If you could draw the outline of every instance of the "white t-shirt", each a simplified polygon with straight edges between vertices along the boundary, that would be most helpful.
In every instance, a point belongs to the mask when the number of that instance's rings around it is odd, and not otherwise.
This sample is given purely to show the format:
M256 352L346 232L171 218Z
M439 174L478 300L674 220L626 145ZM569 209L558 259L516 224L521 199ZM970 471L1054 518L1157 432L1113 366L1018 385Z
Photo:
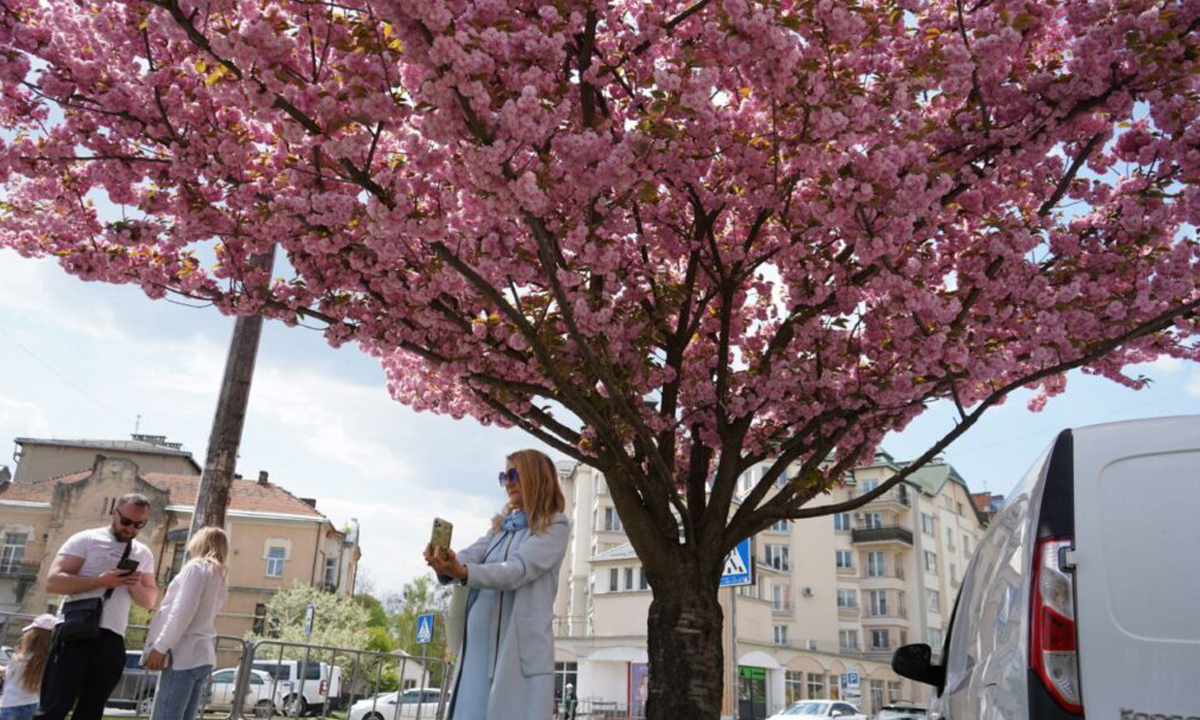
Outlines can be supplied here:
M29 691L25 688L22 677L26 664L22 656L15 656L7 667L4 676L5 681L3 693L0 697L0 708L21 707L39 702L39 693Z
M85 558L77 575L81 577L96 577L117 566L125 550L126 543L116 538L108 526L79 532L71 536L59 549L58 554ZM132 598L126 586L117 586L104 604L100 626L124 637L127 626ZM135 539L129 558L139 562L137 572L155 572L153 555L147 546ZM107 589L102 587L87 592L69 596L63 602L92 597L102 597Z

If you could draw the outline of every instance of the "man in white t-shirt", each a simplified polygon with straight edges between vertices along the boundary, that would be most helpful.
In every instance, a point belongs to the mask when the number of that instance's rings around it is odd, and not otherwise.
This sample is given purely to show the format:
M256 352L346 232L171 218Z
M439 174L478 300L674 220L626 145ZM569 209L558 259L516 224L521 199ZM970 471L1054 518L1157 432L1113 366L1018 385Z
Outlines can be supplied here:
M148 610L154 607L157 597L153 556L148 547L134 538L145 525L149 510L149 501L140 494L128 494L119 499L112 512L112 525L79 532L71 536L60 548L50 568L47 579L47 593L67 595L64 601L103 596L111 589L111 595L104 601L98 638L66 642L57 636L43 678L39 711L34 720L62 720L74 709L73 720L101 720L105 703L121 677L125 666L125 635L131 601ZM136 571L125 571L116 569L129 544L128 558L138 563Z

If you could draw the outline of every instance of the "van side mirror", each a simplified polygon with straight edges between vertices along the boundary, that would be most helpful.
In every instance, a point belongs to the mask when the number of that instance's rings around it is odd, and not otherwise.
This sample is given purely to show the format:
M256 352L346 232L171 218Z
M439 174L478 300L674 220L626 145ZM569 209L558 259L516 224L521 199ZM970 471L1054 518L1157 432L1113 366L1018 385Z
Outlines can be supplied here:
M910 644L898 648L894 653L892 660L892 669L900 676L933 686L940 692L944 685L945 679L945 667L941 665L936 665L931 662L932 654L931 647L927 644Z

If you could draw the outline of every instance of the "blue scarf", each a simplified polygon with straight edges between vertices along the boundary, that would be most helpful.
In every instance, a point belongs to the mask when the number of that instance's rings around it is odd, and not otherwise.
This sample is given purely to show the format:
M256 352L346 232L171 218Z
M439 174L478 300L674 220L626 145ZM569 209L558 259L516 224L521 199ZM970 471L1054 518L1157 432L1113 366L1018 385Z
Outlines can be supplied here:
M507 532L519 531L528 528L528 522L526 514L522 509L517 509L510 513L507 517L503 518L501 525L503 530Z

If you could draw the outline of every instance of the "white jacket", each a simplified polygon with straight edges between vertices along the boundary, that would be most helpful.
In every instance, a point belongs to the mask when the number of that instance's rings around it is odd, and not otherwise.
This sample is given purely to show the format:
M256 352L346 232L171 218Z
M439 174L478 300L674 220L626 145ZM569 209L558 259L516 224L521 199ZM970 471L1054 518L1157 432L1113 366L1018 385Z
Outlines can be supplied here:
M162 603L150 623L146 642L147 653L152 649L171 654L171 668L181 670L215 664L215 617L227 598L226 580L212 563L202 560L191 560L185 564L168 588Z

